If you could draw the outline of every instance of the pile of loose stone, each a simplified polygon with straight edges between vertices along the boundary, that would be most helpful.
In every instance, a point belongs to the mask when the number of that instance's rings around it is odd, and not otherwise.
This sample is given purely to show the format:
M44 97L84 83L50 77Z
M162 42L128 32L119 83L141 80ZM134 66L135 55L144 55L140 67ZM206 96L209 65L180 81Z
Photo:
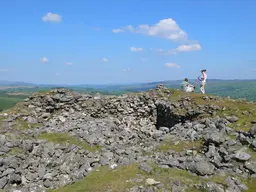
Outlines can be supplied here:
M254 128L249 132L237 132L228 127L230 123L239 120L235 117L228 117L224 119L217 117L211 117L218 110L222 110L218 106L210 105L197 105L189 97L171 103L165 96L171 96L172 92L164 88L160 88L148 92L118 96L88 95L81 94L62 89L56 89L47 94L38 94L30 97L24 102L22 112L15 114L4 114L5 118L1 124L3 133L0 137L0 189L19 192L43 192L50 188L56 188L71 184L81 179L100 166L108 166L112 168L133 163L139 164L141 169L147 172L151 172L152 168L149 162L153 162L162 169L176 168L188 171L192 174L207 177L213 175L237 175L246 178L256 177L256 162L248 152L256 149L256 142ZM43 133L66 133L92 145L103 147L94 153L75 145L61 144L49 142L38 138ZM175 142L187 141L189 142L202 140L203 144L200 152L193 149L178 152L170 150L165 152L158 151L151 153L167 138ZM24 139L11 130L19 117L31 125L36 124L34 128L23 130L21 135L27 135ZM227 177L227 191L237 192L246 190L246 186L233 178ZM211 182L195 186L198 188L203 188L209 191L224 191L224 186ZM149 187L134 186L130 191L157 191L159 187L166 188L162 185L154 183ZM187 188L176 183L165 189L167 191L177 191ZM11 152L18 148L22 150L17 154Z

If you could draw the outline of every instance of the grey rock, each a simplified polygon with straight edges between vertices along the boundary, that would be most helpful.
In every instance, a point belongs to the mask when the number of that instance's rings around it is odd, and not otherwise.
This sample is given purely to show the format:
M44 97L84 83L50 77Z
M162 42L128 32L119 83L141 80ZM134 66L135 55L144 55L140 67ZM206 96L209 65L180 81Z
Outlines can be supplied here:
M246 162L245 164L245 168L246 168L251 172L253 173L251 174L256 174L256 162L255 161L253 162Z
M180 163L179 163L178 159L173 158L169 158L168 160L163 163L171 167L179 167Z
M1 146L0 149L0 153L4 154L9 152L10 150L11 152L11 149L5 146Z
M32 152L33 148L33 143L31 141L25 140L27 141L24 140L22 144L22 148L23 148L25 152Z
M3 188L7 185L8 181L8 178L7 177L3 177L1 178L0 179L0 189L5 189Z
M231 186L229 187L224 191L227 192L240 192L242 191L238 188L240 187L235 186Z
M60 116L58 117L61 122L64 123L66 120L66 118L62 116Z
M238 117L234 116L230 116L226 117L227 120L232 123L236 122L240 119Z
M3 146L6 142L6 136L4 135L0 135L0 145Z
M251 144L252 149L255 151L256 151L256 139L254 139Z
M44 113L40 116L43 118L48 118L52 115L49 113Z
M229 186L235 186L236 185L234 180L229 176L230 177L227 177L225 181L226 181L227 186L231 187Z
M191 162L188 166L188 170L190 170L192 172L202 176L208 175L212 175L214 172L214 168L216 168L212 164L205 161L200 161L196 162Z
M239 184L238 187L239 188L243 191L249 190L248 189L248 187L244 184Z
M27 122L30 124L36 124L37 122L36 118L29 116L27 118Z
M251 155L247 153L242 151L238 151L235 155L234 157L238 160L242 161L246 161L250 159L251 157Z
M238 143L234 140L228 140L228 144L227 142L228 146L233 146Z
M103 157L104 157L109 160L111 160L113 158L114 154L112 152L108 151L108 152L103 153Z
M51 185L51 183L47 178L43 183L46 188L49 188Z
M8 168L2 173L1 177L10 175L14 173L15 171L16 170L12 168Z
M216 149L214 145L209 145L209 148L207 153L205 154L208 158L216 156Z
M17 185L21 184L22 180L21 179L21 175L17 174L13 174L9 176L9 183L13 184L17 184Z
M17 169L19 167L19 163L17 159L15 158L11 159L10 162L9 167L12 168Z
M69 175L61 175L59 181L60 179L60 186L64 186L71 183L71 179Z
M26 185L28 181L25 176L22 175L21 178L21 183L24 185Z
M38 174L36 173L32 173L30 172L26 174L25 177L27 181L31 182L35 180L38 176Z
M254 125L254 126L250 128L249 133L252 135L256 135L256 125Z
M224 142L225 140L225 138L223 132L209 132L211 133L207 133L203 136L205 140L206 141L212 143L214 143L219 144Z
M45 175L46 170L44 166L43 165L39 165L38 174L39 178L42 179Z
M100 162L101 165L109 165L110 163L110 161L108 159L101 157Z
M217 184L213 182L207 182L207 183L203 185L203 189L207 191L208 192L225 192L224 187L221 185Z
M141 163L139 166L140 169L148 173L151 173L153 169L149 164L145 163Z
M240 133L238 138L242 144L248 145L249 144L252 142L250 138L246 136L242 133Z
M183 192L185 190L184 187L175 185L174 184L171 188L171 192Z

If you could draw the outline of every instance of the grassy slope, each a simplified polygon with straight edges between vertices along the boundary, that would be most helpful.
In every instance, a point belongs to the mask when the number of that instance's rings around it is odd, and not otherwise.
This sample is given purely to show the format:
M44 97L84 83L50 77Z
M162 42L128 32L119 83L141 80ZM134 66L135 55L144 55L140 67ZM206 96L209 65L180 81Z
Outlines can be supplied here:
M146 186L145 182L147 178L153 178L157 181L159 181L166 187L170 186L170 184L176 181L180 181L181 183L186 185L190 184L194 185L195 184L205 183L209 181L215 182L219 184L226 184L225 181L226 177L222 176L213 176L209 178L204 178L193 175L186 171L173 168L166 169L160 168L152 164L153 170L151 173L147 173L140 170L136 164L132 164L130 165L118 167L115 171L107 167L101 167L95 171L91 172L88 176L81 180L73 184L57 189L53 190L49 190L49 192L81 192L90 191L105 192L109 190L112 192L123 192L128 189L134 186ZM241 179L249 188L248 192L255 192L256 189L255 180L246 181ZM205 190L198 190L191 186L186 189L185 192L202 192ZM163 190L158 190L160 192Z
M69 143L67 144L73 144L82 148L83 149L93 152L94 152L100 149L102 147L98 146L92 146L85 142L80 140L74 136L70 136L69 134L65 133L42 133L39 138L42 139L49 140L47 141L61 144Z
M3 110L8 109L12 107L18 102L22 101L23 100L18 98L14 98L10 97L12 98L6 97L0 97L0 111Z
M233 98L245 98L248 100L252 101L256 101L256 81L249 81L251 80L245 81L237 81L233 80L235 81L216 81L209 83L209 84L207 88L208 89L208 93L215 95L224 96L229 96Z

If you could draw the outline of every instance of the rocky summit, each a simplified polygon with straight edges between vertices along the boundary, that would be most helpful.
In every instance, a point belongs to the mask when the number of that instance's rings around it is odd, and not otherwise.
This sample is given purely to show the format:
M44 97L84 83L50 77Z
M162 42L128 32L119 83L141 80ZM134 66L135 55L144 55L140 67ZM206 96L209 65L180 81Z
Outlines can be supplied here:
M73 92L66 89L55 89L45 93L37 93L31 96L11 109L4 111L0 114L0 190L14 192L44 192L48 191L63 192L81 191L118 192L177 192L186 191L229 192L256 191L256 140L255 136L256 108L256 103L217 97L185 93L160 86L155 89L139 93L135 93L119 96L89 95Z

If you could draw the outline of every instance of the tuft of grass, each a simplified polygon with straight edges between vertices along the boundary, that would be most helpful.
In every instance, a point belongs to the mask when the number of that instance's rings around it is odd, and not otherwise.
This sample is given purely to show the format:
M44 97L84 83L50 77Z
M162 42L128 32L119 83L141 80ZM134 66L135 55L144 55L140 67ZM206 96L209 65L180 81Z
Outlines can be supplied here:
M154 164L152 164L153 169L152 176L153 177L165 185L167 185L176 180L180 181L183 184L187 184L185 185L200 183L200 178L199 176L195 176L189 173L188 171L175 168L171 168L165 169L166 168L161 168Z
M25 130L30 128L29 124L27 122L20 118L19 117L16 121L15 119L15 124L17 129L21 130Z
M14 156L24 152L25 151L21 148L19 147L15 147L11 149L12 150L7 153L3 155L0 156L2 157L6 157L10 155L10 156Z
M88 176L81 180L75 183L56 190L51 190L48 192L79 192L92 191L103 192L107 191L111 189L111 192L118 192L123 191L128 188L130 188L134 185L130 182L125 182L128 180L134 178L136 178L136 176L139 172L137 165L131 164L133 165L129 165L121 167L115 170L111 170L110 168L106 167L101 167L96 171L91 172Z
M15 148L12 148L10 152L7 154L12 155L16 155L24 152L24 150L23 149L18 147L13 147Z
M193 150L200 151L203 144L203 142L202 140L192 141L179 141L176 143L169 139L167 139L167 140L162 143L164 144L162 144L156 148L156 151L167 152L165 151L173 150L177 152L180 152L188 150Z
M103 147L99 146L92 146L87 143L84 141L82 141L74 136L70 136L69 134L65 133L43 133L38 137L41 139L45 139L49 141L50 142L58 143L59 144L63 144L67 143L69 144L73 144L82 148L83 149L93 152L97 151Z
M104 192L109 190L115 192L124 191L136 185L140 185L145 186L145 179L149 177L161 182L166 188L170 188L172 182L176 181L180 181L182 185L191 185L203 183L210 181L226 186L225 179L229 176L212 176L208 178L203 178L194 175L185 170L173 168L164 169L159 167L153 163L151 165L154 170L150 173L146 173L139 169L138 165L134 164L119 167L115 170L111 170L110 168L105 166L101 167L97 170L90 173L86 177L81 180L70 185L65 186L59 189L49 190L49 192L76 192L91 191ZM256 188L256 184L255 180L244 180L240 179L243 183L247 185L249 188L248 192L254 192ZM193 187L189 187L184 191L189 192L203 191L204 190L199 190ZM142 179L138 182L127 182L128 180L132 181L135 179Z
M160 168L153 164L154 168L153 176L155 176L156 180L157 180L166 185L175 180L179 180L182 184L186 185L193 184L200 184L206 183L210 181L223 185L225 187L227 187L227 183L225 181L228 176L236 177L238 179L243 183L249 188L246 192L255 192L256 190L256 180L255 178L251 179L245 179L238 177L234 175L228 175L224 176L214 175L210 177L206 178L204 178L197 176L193 175L187 171L173 168L166 169ZM195 192L199 190L192 187L190 189L190 187L185 190L187 192Z
M6 118L2 116L0 116L0 129L3 128L3 122Z
M12 130L18 131L22 131L32 128L39 126L41 124L35 123L37 124L31 124L21 118L19 118L15 120L14 123L13 127L14 129Z
M150 177L155 179L155 180L159 181L166 186L170 186L170 182L177 180L181 181L181 183L186 184L194 184L200 182L200 178L192 175L187 172L188 171L176 169L164 169L154 166L153 173L149 174L140 170L136 164L129 165L120 167L115 170L111 170L110 168L106 167L101 167L96 171L91 172L88 176L81 180L73 184L63 187L59 189L51 190L48 192L76 192L91 191L104 192L110 190L113 192L117 192L124 191L136 185L145 185L145 179ZM137 183L131 182L127 182L128 180L132 180L137 178L142 179L142 181Z
M242 181L245 182L245 183L249 189L248 188L247 192L255 192L256 190L256 178L252 178L254 179L246 180Z
M223 111L220 111L216 114L221 117L230 116L234 115L235 116L239 118L239 120L238 121L231 124L230 127L238 131L240 130L247 131L253 126L251 122L251 121L256 120L256 104L254 103L250 103L242 101L234 101L230 100L222 103L222 107L223 107L227 108Z

